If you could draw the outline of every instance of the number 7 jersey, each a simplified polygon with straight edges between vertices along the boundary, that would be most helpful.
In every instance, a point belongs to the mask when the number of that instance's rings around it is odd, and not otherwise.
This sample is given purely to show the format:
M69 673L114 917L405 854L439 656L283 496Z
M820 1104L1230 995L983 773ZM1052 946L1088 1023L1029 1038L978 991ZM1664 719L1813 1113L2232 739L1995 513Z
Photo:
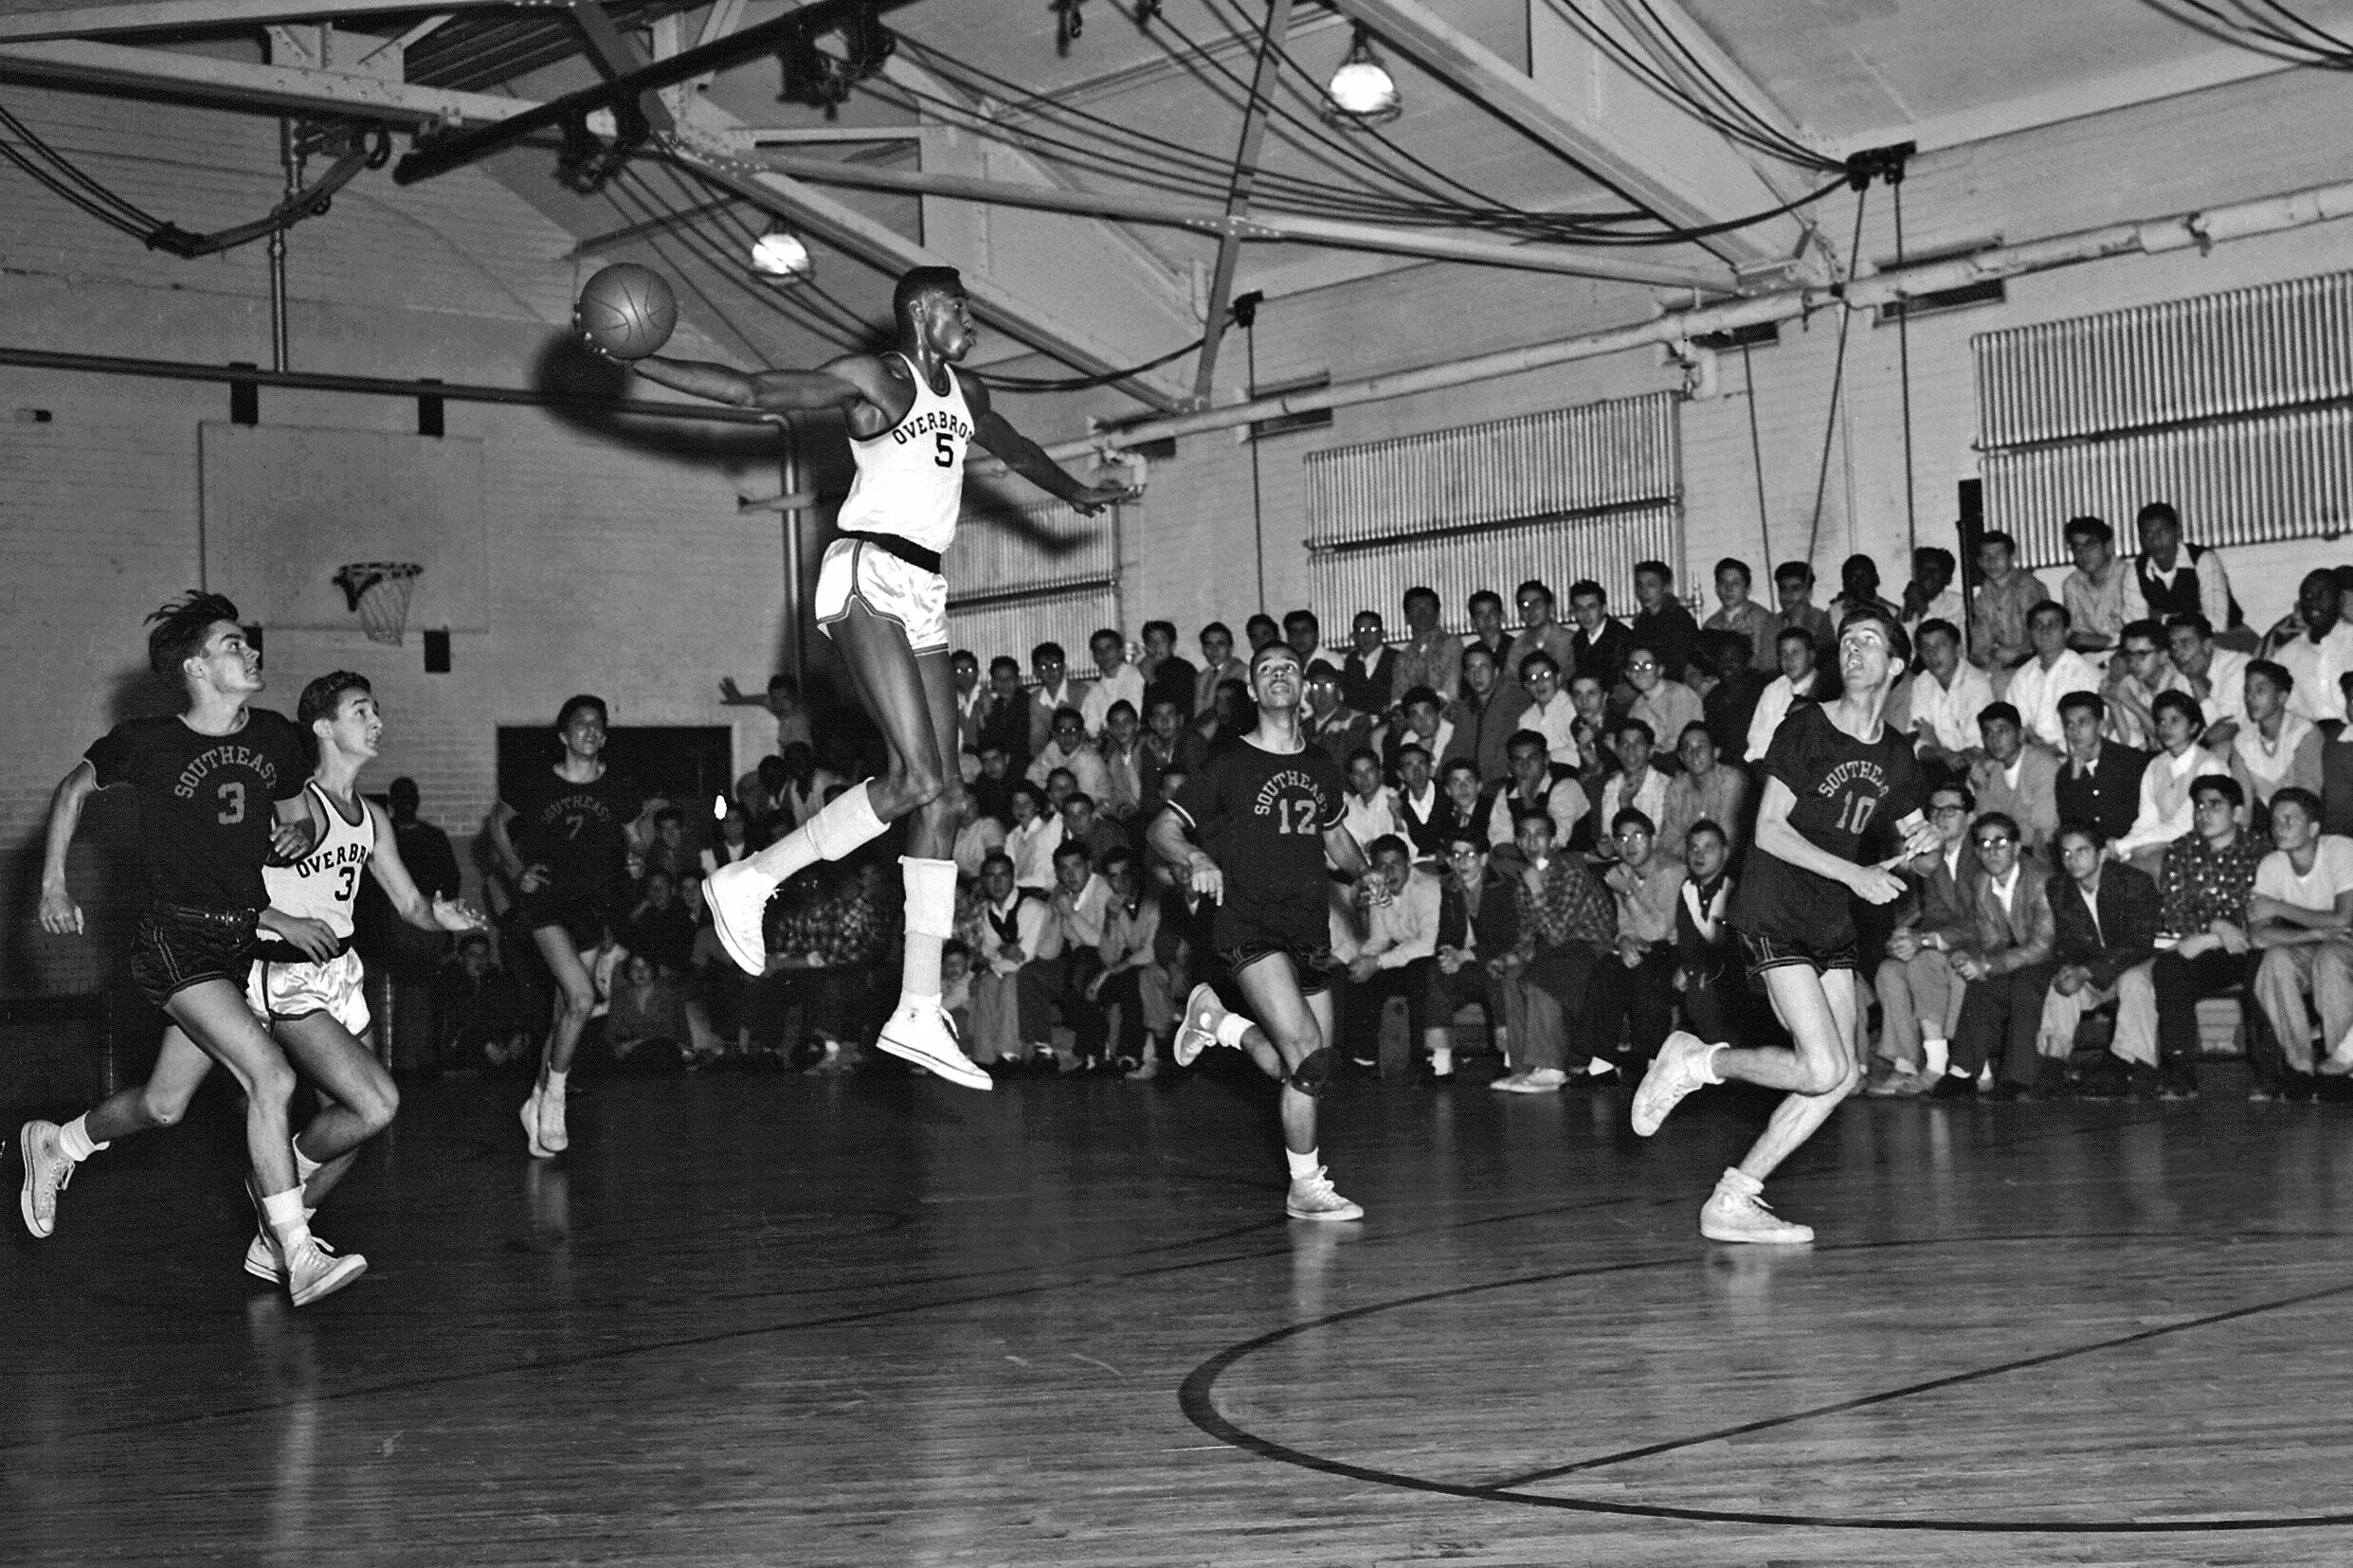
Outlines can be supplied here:
M345 942L354 934L353 906L359 882L376 843L375 815L354 795L360 820L352 822L314 778L304 788L317 812L322 815L324 825L313 851L290 867L265 866L262 874L269 906L282 913L321 922Z

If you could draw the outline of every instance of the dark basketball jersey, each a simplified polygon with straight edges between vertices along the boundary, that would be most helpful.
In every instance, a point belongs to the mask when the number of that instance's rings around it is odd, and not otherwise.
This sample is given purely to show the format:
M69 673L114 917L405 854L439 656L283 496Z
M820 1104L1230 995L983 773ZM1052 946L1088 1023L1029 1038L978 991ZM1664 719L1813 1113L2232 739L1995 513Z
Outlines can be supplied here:
M1348 793L1342 770L1327 750L1312 744L1296 753L1273 754L1245 740L1240 740L1215 754L1188 779L1170 805L1193 831L1223 873L1223 900L1212 915L1213 945L1223 948L1265 944L1320 949L1330 942L1324 833L1344 821Z
M505 803L517 814L510 835L524 864L547 866L553 891L570 894L593 894L619 884L626 877L627 826L642 813L646 794L620 773L608 771L593 782L579 784L563 779L551 768L533 771L507 792Z
M1810 705L1793 710L1778 728L1762 765L1764 774L1785 784L1796 798L1788 822L1808 843L1843 859L1861 864L1867 838L1885 838L1892 824L1920 808L1920 775L1908 737L1884 725L1874 742L1859 742L1835 727L1824 708ZM1728 916L1734 928L1753 935L1778 937L1823 951L1852 938L1851 892L1845 885L1781 860L1760 846L1751 846L1745 877L1737 884Z
M138 802L139 837L151 901L213 910L262 909L268 903L261 874L277 822L275 802L301 795L311 768L299 730L273 710L247 708L241 728L226 736L202 735L178 716L129 719L92 745L85 753L100 788L128 784Z

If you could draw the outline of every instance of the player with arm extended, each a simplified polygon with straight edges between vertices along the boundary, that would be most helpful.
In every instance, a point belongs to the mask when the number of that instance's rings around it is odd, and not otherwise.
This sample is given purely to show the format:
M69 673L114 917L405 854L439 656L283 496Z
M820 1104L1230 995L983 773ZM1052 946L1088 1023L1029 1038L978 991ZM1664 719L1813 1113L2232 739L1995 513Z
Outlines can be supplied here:
M608 711L602 697L582 693L565 701L556 723L563 754L552 768L535 768L509 784L489 822L495 853L522 893L522 919L556 984L540 1074L519 1112L533 1158L552 1158L569 1146L566 1108L568 1072L575 1049L595 1005L594 966L622 924L621 895L628 890L628 828L648 803L645 792L604 763Z
M149 664L157 676L181 683L188 705L178 715L129 719L97 741L53 793L42 875L40 923L51 934L79 934L85 922L66 882L67 851L90 794L126 784L136 798L147 895L130 955L130 976L190 1047L163 1051L146 1085L121 1090L63 1126L35 1119L21 1128L22 1216L35 1237L53 1234L59 1195L80 1163L118 1138L177 1122L212 1060L226 1065L244 1092L247 1149L276 1266L299 1307L342 1288L367 1268L363 1257L335 1255L311 1236L287 1125L294 1069L246 1003L245 985L258 935L288 929L267 907L262 871L266 859L298 857L311 847L313 827L303 790L310 765L295 726L274 711L247 706L263 686L260 659L225 596L192 591L150 616Z
M1788 1092L1746 1157L1723 1175L1699 1217L1702 1235L1723 1241L1795 1244L1812 1240L1812 1229L1776 1217L1759 1197L1764 1180L1810 1137L1861 1080L1852 1045L1859 1004L1857 938L1850 899L1884 905L1898 897L1904 886L1889 866L1940 846L1920 810L1922 779L1909 739L1881 722L1887 697L1910 657L1909 640L1891 616L1873 605L1845 615L1836 643L1842 694L1835 702L1798 708L1777 728L1762 764L1763 796L1747 873L1726 915L1741 941L1750 979L1762 984L1796 1047L1734 1048L1677 1031L1656 1057L1635 1096L1632 1117L1636 1133L1650 1136L1686 1093L1729 1077ZM1902 851L1896 860L1875 865L1861 860L1865 834L1874 820L1892 824Z
M1173 1043L1173 1056L1182 1067L1211 1043L1238 1047L1280 1084L1279 1109L1290 1174L1286 1210L1294 1219L1360 1219L1364 1210L1335 1192L1317 1153L1317 1102L1332 1072L1333 983L1342 970L1330 950L1327 859L1356 884L1360 897L1385 904L1389 892L1346 827L1348 786L1330 751L1307 742L1298 726L1305 669L1287 644L1274 641L1254 654L1249 670L1258 723L1235 744L1212 755L1152 822L1149 841L1194 896L1211 900L1210 942L1244 1005L1230 1013L1208 983L1194 986Z
M950 855L961 812L957 695L951 671L941 562L959 519L967 449L975 442L1030 481L1088 515L1129 494L1125 487L1087 485L1069 474L992 408L985 387L955 373L977 340L968 299L953 268L924 267L906 273L895 288L896 352L847 355L814 370L740 370L654 356L629 362L641 376L694 397L777 412L839 410L847 424L857 473L820 571L816 619L840 648L860 699L884 734L890 764L882 777L858 784L767 850L715 874L705 889L720 942L748 974L762 973L761 913L780 882L818 860L842 858L906 815L914 819L903 862L906 916L901 995L877 1044L965 1087L987 1090L991 1078L966 1056L940 1004L939 951L952 931L956 869Z
M462 931L480 928L484 918L460 903L422 893L408 874L384 809L355 789L359 769L378 752L383 725L370 683L357 673L339 670L308 682L298 702L297 724L315 740L318 760L304 791L317 835L312 848L290 866L265 866L262 878L280 935L259 946L246 989L247 1002L322 1098L317 1111L291 1146L308 1214L349 1171L362 1144L389 1126L399 1096L389 1074L357 1037L369 1025L362 960L351 946L358 882L364 868L405 922L426 930ZM260 1279L284 1278L263 1235L249 1246L244 1267ZM168 1036L166 1049L187 1048Z

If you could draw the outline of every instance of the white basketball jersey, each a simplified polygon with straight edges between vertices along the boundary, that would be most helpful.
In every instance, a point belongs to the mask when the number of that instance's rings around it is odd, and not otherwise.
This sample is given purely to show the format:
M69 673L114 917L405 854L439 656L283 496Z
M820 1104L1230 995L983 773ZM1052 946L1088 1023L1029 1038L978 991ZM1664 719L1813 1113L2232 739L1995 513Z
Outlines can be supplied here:
M837 520L842 531L896 535L924 550L946 552L960 516L964 463L973 432L970 415L952 368L944 366L950 384L945 396L934 392L912 362L907 362L916 396L900 422L870 440L851 440L857 476Z
M340 938L349 940L354 930L353 909L357 888L376 841L374 814L361 801L362 818L356 825L348 820L314 779L305 787L326 823L317 845L302 860L289 867L264 866L263 880L271 908L287 914L321 921Z

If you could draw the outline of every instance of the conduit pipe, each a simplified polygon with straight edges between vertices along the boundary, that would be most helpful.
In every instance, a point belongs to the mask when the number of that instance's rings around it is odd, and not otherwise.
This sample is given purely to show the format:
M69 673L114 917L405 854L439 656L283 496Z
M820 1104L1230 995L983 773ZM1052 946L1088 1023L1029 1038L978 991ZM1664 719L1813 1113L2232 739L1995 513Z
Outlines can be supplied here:
M1169 416L1053 444L1045 450L1059 460L1113 453L1156 441L1206 433L1286 415L1389 400L1799 316L1833 307L1866 310L1923 295L2120 256L2157 255L2299 228L2353 216L2353 182L2343 182L2163 217L2100 227L1990 249L1962 258L1855 279L1845 285L1793 289L1660 315L1647 322L1186 414ZM970 464L968 473L1002 473L1002 463Z

